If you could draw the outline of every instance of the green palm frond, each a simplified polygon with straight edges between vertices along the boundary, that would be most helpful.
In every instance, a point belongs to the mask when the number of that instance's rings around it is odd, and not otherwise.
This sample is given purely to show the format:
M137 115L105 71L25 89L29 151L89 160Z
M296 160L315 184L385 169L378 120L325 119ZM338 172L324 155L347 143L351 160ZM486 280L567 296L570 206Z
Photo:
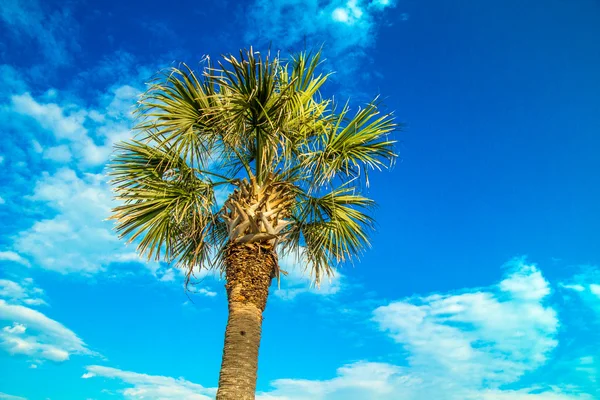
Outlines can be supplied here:
M214 220L214 183L200 178L196 170L187 165L186 161L175 153L160 146L155 146L139 141L132 141L116 145L116 153L110 166L113 186L119 200L124 203L114 209L112 218L117 221L116 228L121 237L128 237L131 242L139 238L138 252L158 261L162 252L166 261L178 260L184 264L202 262L206 256L206 234Z
M211 81L203 82L199 81L194 72L187 65L183 64L183 68L173 68L164 72L152 83L147 91L140 100L137 114L140 119L137 129L142 135L152 139L162 146L167 146L174 152L189 160L205 167L211 150L219 136L213 131L211 121L213 117L212 111L218 104L218 98L214 91L214 86Z
M348 103L344 106L339 114L333 116L329 119L330 125L313 145L312 151L307 152L302 164L312 171L313 180L315 188L330 182L335 178L339 177L344 180L353 179L361 175L361 168L366 175L369 169L380 169L385 167L395 159L396 155L393 150L395 141L389 139L388 135L398 127L391 114L380 115L376 101L372 101L364 108L359 110L352 118L348 117L350 109Z
M314 197L304 193L298 193L299 200L294 211L295 224L289 233L291 238L284 251L301 251L309 263L316 282L319 282L323 274L330 276L333 272L333 267L356 257L365 249L370 246L368 235L368 231L372 229L374 221L366 212L375 205L373 200L356 193L354 188L343 186L332 191L320 197Z
M348 103L339 109L331 99L322 97L320 92L330 75L320 72L321 52L303 52L286 61L277 54L261 54L251 49L236 56L228 55L215 65L207 56L203 69L197 73L185 64L158 74L139 101L135 139L118 145L110 167L113 187L121 204L112 211L119 235L137 243L139 252L151 258L172 261L187 268L221 266L220 252L227 244L231 233L224 224L223 211L217 209L214 191L218 185L238 185L243 180L264 184L275 181L289 186L294 194L290 223L281 231L284 251L301 251L307 259L316 281L332 273L336 265L353 259L369 246L368 234L374 223L367 211L375 204L359 193L368 170L385 168L395 159L394 142L388 135L398 127L392 114L381 114L377 98L353 114Z

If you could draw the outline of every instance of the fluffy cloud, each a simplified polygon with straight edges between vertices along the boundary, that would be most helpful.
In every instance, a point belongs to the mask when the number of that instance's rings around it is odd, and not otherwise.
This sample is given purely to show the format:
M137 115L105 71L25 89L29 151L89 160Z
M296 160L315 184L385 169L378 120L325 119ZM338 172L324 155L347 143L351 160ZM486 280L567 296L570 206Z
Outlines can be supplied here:
M38 123L41 128L51 133L54 140L44 146L37 145L37 151L41 151L45 159L65 164L70 162L73 158L77 159L81 167L103 165L107 161L115 142L130 137L131 107L140 91L128 85L124 85L110 89L110 93L98 100L101 111L91 108L86 108L66 102L59 104L54 99L50 100L37 99L27 92L11 96L11 111L15 114L28 118Z
M110 229L110 224L104 221L108 217L111 206L110 192L105 182L105 177L100 174L88 174L80 175L72 169L62 168L52 174L45 173L38 181L29 199L47 206L56 213L55 217L36 221L31 228L19 233L15 242L15 248L22 254L26 254L41 267L63 273L78 272L89 274L103 270L106 265L127 251Z
M385 400L422 400L434 398L444 400L592 400L594 396L572 385L550 382L556 386L527 387L519 384L521 378L547 364L558 344L558 332L559 322L557 312L546 304L551 293L550 285L537 267L515 259L509 264L506 276L496 285L481 289L466 289L456 293L416 296L389 303L374 310L373 320L381 331L385 332L406 351L406 365L396 365L385 363L357 362L338 369L336 376L327 380L280 379L272 382L273 390L259 394L259 400L330 400L375 398ZM568 365L589 377L586 385L595 382L590 377L596 373L593 357L583 357ZM509 391L506 384L519 385Z
M456 294L435 295L411 298L380 307L374 311L374 319L384 331L410 352L409 362L413 368L427 374L446 377L454 385L466 388L498 387L503 384L517 381L524 374L543 365L557 345L558 318L555 310L544 305L544 300L550 292L549 285L535 266L525 264L521 261L514 261L512 272L495 287L484 290L471 290Z
M114 143L130 137L131 109L140 91L128 85L114 87L98 98L96 107L82 107L76 103L60 101L61 95L57 90L35 99L29 92L11 95L8 111L12 116L34 122L41 130L32 141L32 155L51 161L51 165L46 172L42 172L33 185L33 192L24 198L30 202L29 208L43 209L45 217L34 222L32 226L15 235L14 249L34 261L37 266L62 273L77 273L88 275L103 271L112 263L144 263L151 274L164 281L172 280L173 272L155 263L147 263L136 256L134 249L128 248L114 234L111 223L106 221L115 203L105 175L98 169L107 162ZM15 252L2 252L0 258L24 264L28 262Z
M40 312L22 305L12 304L0 299L0 320L7 321L12 325L5 325L0 332L0 346L11 355L25 355L37 362L47 360L58 362L67 361L72 354L95 355L77 335L63 325Z
M86 367L87 371L81 378L88 379L94 377L101 377L113 379L117 379L130 386L132 386L122 391L125 399L168 400L182 399L199 400L208 400L213 399L217 389L211 388L206 388L198 384L193 383L181 378L176 378L162 376L150 375L127 371L109 367L94 365Z
M172 269L140 258L132 247L127 247L112 230L112 223L106 220L115 204L105 175L93 173L82 173L70 168L63 167L51 174L45 172L37 182L28 200L51 209L56 214L51 218L38 220L29 228L17 234L14 244L15 249L21 254L27 255L37 266L64 274L73 273L89 275L104 271L113 263L136 263L145 265L145 270L162 281L172 281L174 277Z

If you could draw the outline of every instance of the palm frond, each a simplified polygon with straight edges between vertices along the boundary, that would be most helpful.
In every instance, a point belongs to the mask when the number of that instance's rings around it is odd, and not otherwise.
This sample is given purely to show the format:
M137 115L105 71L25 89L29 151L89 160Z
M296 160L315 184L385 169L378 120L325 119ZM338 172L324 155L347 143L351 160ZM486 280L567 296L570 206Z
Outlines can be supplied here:
M284 251L301 251L308 262L316 282L320 281L322 275L330 276L333 272L333 268L343 262L350 261L370 245L367 231L373 228L373 219L365 212L375 205L374 201L356 193L352 187L342 186L320 197L314 197L304 193L298 193L299 199L293 216L295 224L288 233L291 239Z
M318 187L330 182L337 177L345 181L361 176L361 170L365 174L371 169L380 169L385 167L395 159L396 155L393 150L395 141L388 138L389 134L398 127L391 114L380 115L376 101L372 101L364 108L359 110L352 118L348 117L350 109L347 103L342 109L341 112L330 119L330 125L304 158L303 164L312 171L314 187Z
M198 264L205 261L210 242L206 241L208 231L216 218L214 214L214 183L209 180L202 180L194 169L190 167L182 157L168 149L139 141L123 142L116 146L116 153L112 160L110 174L117 197L123 204L115 208L111 218L116 220L116 228L121 237L127 237L130 242L139 238L138 251L151 259L161 260L161 253L166 262L176 260L181 264Z
M207 81L201 82L191 68L184 64L182 68L173 68L164 72L152 83L147 91L140 99L137 115L140 120L136 128L142 135L155 141L158 146L168 146L172 152L176 153L193 164L205 167L219 137L212 127L211 121L215 107L219 101L213 82Z

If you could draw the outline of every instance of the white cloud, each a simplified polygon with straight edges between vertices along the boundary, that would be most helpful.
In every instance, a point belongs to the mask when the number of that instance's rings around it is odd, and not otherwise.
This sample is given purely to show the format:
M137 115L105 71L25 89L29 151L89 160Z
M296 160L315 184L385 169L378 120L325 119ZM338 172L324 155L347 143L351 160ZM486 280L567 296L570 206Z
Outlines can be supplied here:
M117 379L130 386L121 392L126 399L165 400L178 400L182 399L197 400L209 400L213 399L217 389L211 388L206 388L198 384L193 383L181 378L176 378L162 376L150 375L127 371L109 367L94 365L86 367L87 371L81 378L88 379L94 377L101 377L113 379Z
M79 273L88 275L103 271L113 262L138 262L144 264L153 275L164 281L173 280L173 273L156 263L150 263L136 257L134 249L126 248L113 231L113 223L106 221L110 214L110 209L116 205L105 175L98 173L98 167L106 163L114 143L131 137L131 111L140 90L128 85L115 86L97 99L96 106L84 107L76 103L61 101L64 96L59 91L53 90L36 99L28 92L12 95L8 109L15 115L36 121L41 128L52 133L52 137L42 133L32 141L33 151L45 159L53 161L52 172L43 172L34 185L33 193L25 198L51 210L44 213L45 218L35 221L31 227L15 235L14 249L25 255L42 268L63 273ZM23 263L28 262L14 252L2 252L0 258ZM65 167L71 160L78 161Z
M581 292L585 291L585 287L583 285L577 284L561 284L562 287L568 289L575 290L573 291Z
M544 300L550 291L548 283L535 266L525 264L521 261L516 261L512 271L498 286L483 290L469 290L459 294L434 295L411 298L380 307L374 311L374 319L383 331L388 332L392 338L410 352L409 363L421 373L447 377L448 381L465 388L479 389L484 386L492 388L518 380L522 375L543 365L557 345L558 318L554 309L544 306Z
M11 96L11 110L15 113L33 119L44 129L52 133L54 137L55 143L49 146L42 146L38 141L34 141L34 150L44 153L44 158L60 163L69 163L73 157L77 158L82 167L102 165L107 161L113 146L118 141L130 137L131 114L132 108L140 91L128 85L123 85L112 89L98 100L100 111L93 108L85 108L75 104L65 103L61 104L36 99L28 92Z
M592 266L582 266L583 272L575 276L568 282L563 282L559 285L563 288L576 292L579 298L590 307L598 312L600 318L600 268Z
M395 7L396 5L396 1L394 0L374 0L370 3L370 7L372 7L380 9L384 9L390 7Z
M357 0L349 0L344 6L335 8L331 14L332 20L336 22L340 22L351 26L361 21L361 19L365 13L359 4Z
M374 46L381 19L386 9L394 7L396 2L386 0L367 1L363 0L328 0L324 1L314 0L256 0L250 8L249 17L249 30L246 34L248 41L255 43L260 42L273 43L275 47L285 50L302 47L305 40L309 46L325 45L325 53L339 74L355 76L360 64L356 58L363 58L370 47ZM268 24L262 23L269 20Z
M14 244L15 249L29 257L37 266L64 274L73 273L88 275L104 271L111 263L136 262L142 264L155 276L160 277L166 271L159 264L141 259L132 248L126 246L112 230L113 224L106 219L110 216L110 209L116 205L104 174L81 173L69 168L61 168L52 174L44 173L38 181L28 199L52 209L55 214L52 218L38 220L29 228L17 234Z
M486 390L476 391L450 386L435 386L441 383L439 378L433 372L428 376L421 376L412 373L410 369L396 366L390 364L360 361L338 369L335 378L324 380L280 379L276 380L271 383L273 390L257 394L257 400L360 400L367 399L390 400L427 400L431 399L442 400L592 400L592 396L571 391L558 387L543 388L539 387L516 390Z
M458 293L438 294L408 298L377 308L373 314L373 321L407 352L406 366L360 361L341 367L334 378L324 380L280 379L272 382L273 390L258 394L258 400L354 400L375 398L381 400L589 400L595 397L574 386L517 386L523 376L545 365L557 344L559 322L555 310L545 304L551 291L550 286L536 266L515 259L510 265L506 277L496 285L483 289L466 289ZM593 358L583 357L576 362L578 370L588 375L596 373ZM506 384L513 384L513 389L506 389Z
M343 8L336 8L332 13L332 17L335 21L340 22L348 23L350 19L350 18L347 11Z
M33 98L30 93L11 96L13 110L17 113L25 115L30 117L37 121L42 127L50 131L55 135L57 139L65 139L76 140L87 135L87 131L83 125L85 118L85 111L77 109L73 106L67 107L71 109L71 112L65 112L62 107L54 103L40 103Z
M100 96L93 107L83 107L75 103L60 101L63 95L57 90L36 99L28 92L12 96L9 109L18 116L34 120L44 129L52 133L49 144L45 134L32 140L33 152L54 161L51 171L41 173L34 186L33 193L25 198L45 209L46 218L35 221L32 226L15 235L14 248L34 261L37 266L62 273L76 273L89 275L105 271L111 263L138 262L157 279L167 282L176 281L174 272L158 263L140 259L133 248L128 248L117 237L113 229L113 222L105 221L110 215L111 208L117 205L107 182L108 177L98 172L98 166L106 164L114 143L132 137L130 129L132 109L140 90L129 85L112 86L108 92ZM11 257L16 261L15 254L6 252L6 257ZM72 159L77 160L67 166L61 165Z
M6 203L6 202L0 195L0 205L2 205Z
M540 271L535 267L523 265L521 262L517 262L516 269L511 274L509 278L500 282L500 289L504 292L510 293L512 298L526 301L531 300L535 301L542 299L550 294L550 288L548 283L543 277Z
M63 325L40 312L22 305L10 304L0 298L0 320L9 321L12 325L4 326L0 332L0 346L9 353L15 355L26 355L37 361L46 360L61 362L68 360L71 354L95 355L77 335Z
M7 326L3 328L3 331L10 333L17 334L21 334L25 332L27 330L26 329L25 325L16 323L14 323L13 326Z
M270 384L274 389L268 392L264 392L257 395L257 400L304 400L343 399L354 400L375 398L380 399L398 399L398 394L395 390L398 378L409 384L413 384L412 378L401 375L401 368L386 363L358 362L338 368L336 377L328 380L316 381L297 379L277 379Z
M20 255L18 253L11 251L0 251L0 261L9 261L17 263L26 266L30 266L29 262Z
M172 268L167 270L166 271L162 276L161 276L159 280L165 282L171 282L175 280L175 272Z
M109 214L112 202L111 196L103 175L97 174L88 174L78 175L73 169L61 168L52 175L45 173L37 182L30 200L44 204L58 213L54 217L36 221L32 227L18 234L14 246L20 253L28 255L35 263L43 268L63 273L77 272L87 274L94 273L103 270L107 264L119 258L127 249L111 231L111 224L105 221Z
M32 279L27 279L23 280L22 284L6 279L0 279L0 297L1 297L13 303L22 303L33 306L38 305L48 305L40 296L44 293L42 289L34 286Z
M550 400L592 400L594 396L583 392L573 385L537 386L532 387L519 385L520 378L546 364L550 355L557 345L559 323L556 312L545 304L551 292L549 284L536 266L516 260L511 265L505 278L496 285L482 289L466 289L458 293L417 296L393 302L375 310L373 319L379 327L407 351L406 365L396 365L384 362L360 361L343 365L331 379L315 380L282 378L271 382L271 389L257 394L257 400L356 400L369 399L390 400ZM132 386L122 391L126 398L138 399L210 398L215 391L182 379L134 373L106 367L90 366L83 378L101 376L118 379ZM597 372L593 355L578 358L575 369L591 376ZM505 387L512 383L511 390Z

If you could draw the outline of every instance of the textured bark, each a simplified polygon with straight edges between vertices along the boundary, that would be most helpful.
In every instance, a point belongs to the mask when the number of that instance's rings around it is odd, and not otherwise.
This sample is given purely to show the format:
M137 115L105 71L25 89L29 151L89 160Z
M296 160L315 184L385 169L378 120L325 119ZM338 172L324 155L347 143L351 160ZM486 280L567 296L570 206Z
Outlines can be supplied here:
M229 306L229 316L225 336L225 341L217 396L217 400L251 400L255 399L259 347L261 338L262 314L266 306L270 283L274 277L277 265L277 257L272 245L257 243L249 244L233 244L228 247L226 254L226 274L227 282L226 286Z

